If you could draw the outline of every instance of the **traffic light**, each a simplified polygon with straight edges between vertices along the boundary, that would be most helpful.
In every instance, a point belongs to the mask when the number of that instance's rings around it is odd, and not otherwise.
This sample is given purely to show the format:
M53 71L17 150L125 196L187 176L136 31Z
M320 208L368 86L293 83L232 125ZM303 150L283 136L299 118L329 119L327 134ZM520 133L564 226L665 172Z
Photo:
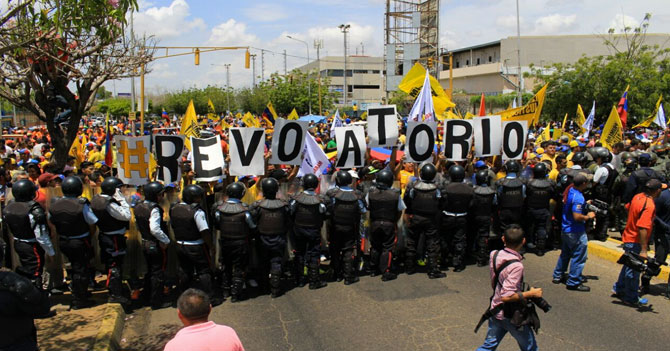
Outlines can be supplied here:
M250 53L248 49L247 50L245 54L245 68L248 69L250 68Z
M433 57L428 57L427 62L428 67L432 67L433 65Z
M200 57L200 52L199 48L196 48L195 51L195 65L199 65Z

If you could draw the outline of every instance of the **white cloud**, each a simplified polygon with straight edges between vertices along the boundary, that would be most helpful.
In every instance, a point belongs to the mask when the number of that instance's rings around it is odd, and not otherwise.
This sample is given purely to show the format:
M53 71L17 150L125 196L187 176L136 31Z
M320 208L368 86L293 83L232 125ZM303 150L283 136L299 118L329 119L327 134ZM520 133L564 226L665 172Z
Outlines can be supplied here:
M257 36L253 34L247 33L247 27L245 23L238 22L233 19L229 19L229 20L218 25L212 28L210 37L207 41L208 45L221 46L248 46L257 44L259 40Z
M517 19L516 15L509 15L505 16L501 16L496 19L496 25L505 29L510 30L516 30L517 24ZM524 17L520 17L519 21L521 22L519 23L524 23L523 18Z
M146 2L141 4L146 6L146 11L142 6L140 11L134 15L134 29L138 36L145 33L148 35L153 35L160 39L172 38L180 36L193 30L203 30L207 28L204 22L201 18L190 18L190 8L188 4L185 0L173 0L169 6L159 7L148 7L152 5Z
M558 34L574 27L577 18L576 14L567 15L554 14L538 18L535 22L535 27L534 34Z
M633 29L639 26L640 22L634 18L634 17L622 14L616 14L609 24L609 28L613 28L617 32L621 32L627 27Z
M274 3L261 3L247 8L243 10L245 16L257 22L273 22L287 18L288 14L284 8L278 4Z

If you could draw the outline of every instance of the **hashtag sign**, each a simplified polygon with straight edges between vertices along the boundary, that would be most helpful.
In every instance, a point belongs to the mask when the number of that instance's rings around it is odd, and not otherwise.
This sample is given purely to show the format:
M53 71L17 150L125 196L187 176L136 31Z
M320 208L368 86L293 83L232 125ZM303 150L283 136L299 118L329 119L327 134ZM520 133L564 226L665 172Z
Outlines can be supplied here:
M118 174L126 184L141 185L146 183L149 176L149 137L117 137L118 147L118 161L120 169Z

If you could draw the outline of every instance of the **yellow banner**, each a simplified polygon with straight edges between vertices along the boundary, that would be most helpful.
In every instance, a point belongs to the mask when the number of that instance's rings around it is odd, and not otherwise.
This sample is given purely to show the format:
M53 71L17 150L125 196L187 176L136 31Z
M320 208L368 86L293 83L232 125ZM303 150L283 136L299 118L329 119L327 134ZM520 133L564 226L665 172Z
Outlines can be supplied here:
M469 112L466 112L464 119L468 120L473 118L474 116L475 118L475 115Z
M536 142L537 145L545 141L551 140L551 137L550 126L546 126L541 134L537 137Z
M523 120L527 121L529 127L538 123L540 118L541 112L544 102L548 84L545 84L527 104L519 108L506 110L500 113L503 121L507 121L514 120L519 121Z
M423 86L425 78L426 70L418 61L410 70L398 86L399 89L404 92L409 94L412 98L416 99ZM442 115L449 108L455 107L455 105L445 93L438 80L431 76L429 77L431 88L431 92L433 99L433 103L436 115Z
M181 126L180 130L180 134L185 136L184 142L187 149L191 150L191 146L189 138L192 137L200 138L200 128L198 124L194 106L193 101L191 100L183 117Z
M612 109L603 130L600 141L603 146L611 150L613 145L623 140L623 129L621 121L615 105Z
M209 100L208 98L208 111L207 118L210 120L215 121L219 121L220 118L216 113L214 105L210 98Z
M582 108L580 104L578 104L577 110L577 114L576 123L577 123L579 128L580 128L581 133L583 133L587 130L582 127L586 121L586 119Z
M299 116L295 108L294 108L288 116L287 119L290 120L298 120L299 118Z
M257 118L256 118L249 112L247 112L242 119L242 120L247 128L248 127L260 128L260 124Z
M634 126L633 127L633 128L642 127L649 127L655 120L657 116L660 105L662 101L662 95L661 95L658 100L654 111L652 114L640 123ZM661 126L664 127L666 126Z
M439 120L450 119L461 119L458 115L453 112L454 111L450 109L448 110L447 111L446 116ZM439 114L437 117L440 118Z

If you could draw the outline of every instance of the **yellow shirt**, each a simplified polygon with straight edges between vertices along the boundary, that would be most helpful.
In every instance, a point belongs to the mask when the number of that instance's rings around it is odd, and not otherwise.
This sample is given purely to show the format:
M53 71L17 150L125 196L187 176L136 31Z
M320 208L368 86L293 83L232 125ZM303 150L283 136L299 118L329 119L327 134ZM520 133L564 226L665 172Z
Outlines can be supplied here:
M554 157L552 157L547 154L543 154L543 155L540 161L547 160L551 161L552 167L552 169L556 169L557 167L555 160L556 156L555 154Z
M553 180L555 183L557 180L557 176L559 175L559 171L556 169L552 169L549 173L548 175L549 179Z
M576 152L570 152L566 157L567 163L567 167L570 168L575 164L571 161L575 153Z
M104 161L104 156L101 152L95 151L93 151L88 154L88 161L91 162L95 163L99 161Z
M258 183L257 181L254 185L248 188L244 196L241 200L244 203L248 205L252 204L256 201L260 199L260 193L258 187Z
M404 195L405 188L412 176L414 176L414 173L403 170L402 169L399 173L399 177L401 190L403 195Z

